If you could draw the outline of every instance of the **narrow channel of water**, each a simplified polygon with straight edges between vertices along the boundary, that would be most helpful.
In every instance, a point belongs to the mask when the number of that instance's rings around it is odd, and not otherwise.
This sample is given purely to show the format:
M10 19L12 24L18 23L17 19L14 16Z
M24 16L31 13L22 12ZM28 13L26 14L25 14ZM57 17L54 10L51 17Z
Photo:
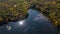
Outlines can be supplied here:
M27 19L21 21L15 22L11 22L8 24L4 25L1 27L0 28L0 32L2 32L4 34L57 34L57 31L55 27L54 29L54 27L48 19L48 18L43 15L43 14L38 12L38 11L33 9L29 9L28 12L29 15ZM7 29L6 27L7 25Z

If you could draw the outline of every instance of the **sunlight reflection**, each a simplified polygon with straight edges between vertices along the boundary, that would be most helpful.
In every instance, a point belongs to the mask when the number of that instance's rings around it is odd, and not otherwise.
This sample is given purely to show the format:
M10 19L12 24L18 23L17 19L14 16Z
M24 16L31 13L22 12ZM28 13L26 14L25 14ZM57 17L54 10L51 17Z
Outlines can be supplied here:
M18 25L23 25L25 21L24 20L17 22L20 24Z

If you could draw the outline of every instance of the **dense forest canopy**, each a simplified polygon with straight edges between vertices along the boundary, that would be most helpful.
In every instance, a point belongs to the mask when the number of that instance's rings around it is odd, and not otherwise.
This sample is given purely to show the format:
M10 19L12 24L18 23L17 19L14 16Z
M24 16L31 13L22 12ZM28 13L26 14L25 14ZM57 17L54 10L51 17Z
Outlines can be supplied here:
M0 0L0 23L5 22L9 22L15 20L23 19L27 13L28 7L27 8L28 5L26 0L21 1L23 0L8 0L10 1L6 0L7 1L3 0Z

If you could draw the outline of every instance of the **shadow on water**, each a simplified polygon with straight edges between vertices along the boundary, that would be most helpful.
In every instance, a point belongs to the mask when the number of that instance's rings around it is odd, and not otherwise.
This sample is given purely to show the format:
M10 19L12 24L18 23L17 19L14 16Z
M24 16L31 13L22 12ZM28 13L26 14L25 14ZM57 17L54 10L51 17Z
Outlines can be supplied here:
M21 21L15 22L10 22L10 23L3 26L2 27L1 29L0 27L0 31L4 34L58 34L56 29L51 23L48 19L49 18L45 17L42 13L37 12L37 10L31 9L29 9L28 12L28 18L26 15L27 18ZM11 26L11 30L7 31L9 30L3 28L6 28L6 26ZM9 28L8 27L8 29L9 29Z

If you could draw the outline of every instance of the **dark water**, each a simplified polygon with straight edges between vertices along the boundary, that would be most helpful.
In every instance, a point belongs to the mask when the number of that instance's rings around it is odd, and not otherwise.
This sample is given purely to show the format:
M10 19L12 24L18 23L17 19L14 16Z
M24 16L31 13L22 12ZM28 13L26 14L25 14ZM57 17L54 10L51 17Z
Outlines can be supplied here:
M21 21L15 22L11 22L8 24L1 26L0 27L0 34L58 34L57 30L51 23L48 19L49 18L45 17L42 13L37 12L37 10L31 9L28 10L29 15L27 19Z

